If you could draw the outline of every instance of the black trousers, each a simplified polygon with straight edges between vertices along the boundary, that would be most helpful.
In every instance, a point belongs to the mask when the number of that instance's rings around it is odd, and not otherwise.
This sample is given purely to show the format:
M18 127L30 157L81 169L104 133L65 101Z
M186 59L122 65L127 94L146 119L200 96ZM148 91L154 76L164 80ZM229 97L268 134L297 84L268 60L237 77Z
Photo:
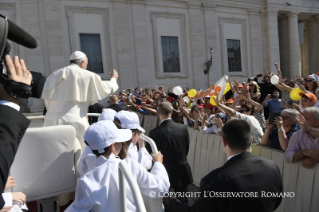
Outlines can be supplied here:
M188 200L186 196L186 192L188 192L188 184L178 187L174 187L171 189L173 189L175 193L177 192L181 192L181 195L178 195L176 194L176 198L180 201L186 203L188 203Z

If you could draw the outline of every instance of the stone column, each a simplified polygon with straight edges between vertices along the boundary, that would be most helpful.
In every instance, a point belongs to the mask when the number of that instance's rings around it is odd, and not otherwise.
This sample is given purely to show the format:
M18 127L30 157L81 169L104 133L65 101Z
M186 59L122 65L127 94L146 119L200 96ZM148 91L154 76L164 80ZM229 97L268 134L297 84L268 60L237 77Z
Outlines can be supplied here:
M314 73L319 71L319 40L318 42L319 36L319 16L315 16L308 20L308 32L309 60L309 74Z
M278 28L279 36L280 57L280 61L277 62L280 63L280 67L283 74L283 76L288 76L290 64L289 60L290 56L289 55L289 48L288 29L288 18L286 15L282 14L279 18L279 24Z
M300 46L299 42L298 23L298 13L294 12L289 12L288 15L288 25L289 31L288 35L289 39L289 51L290 63L290 67L288 75L291 78L296 75L301 75L301 65Z
M251 76L255 76L260 73L263 73L263 57L262 46L261 25L261 21L260 10L256 10L250 9L248 10L249 14L249 19L250 33L251 61L252 72L248 74Z
M199 3L190 3L189 6L190 31L191 39L190 37L191 42L191 46L190 50L192 53L192 60L193 68L192 70L194 87L197 89L202 88L206 89L204 88L209 85L207 85L207 77L204 73L205 66L204 65L207 60L205 60L206 58L203 50L206 49L203 45L205 38L203 30L203 17L201 13L202 13L201 6Z
M28 1L20 1L21 8L21 12L19 16L21 15L22 20L22 24L19 26L22 28L35 38L38 44L38 47L34 49L29 49L21 46L19 49L26 53L26 57L22 59L24 59L26 63L28 70L38 72L47 73L49 66L44 66L44 61L42 44L41 35L40 23L42 15L38 9L38 0L32 0ZM44 103L43 99L28 98L28 106L31 112L42 112L44 107Z
M266 23L267 39L268 47L267 45L268 62L268 66L269 70L267 71L273 71L271 72L277 73L277 71L274 65L274 63L278 63L280 61L279 44L278 25L278 11L276 10L272 10L268 9L266 12Z
M133 88L134 86L132 78L133 78L132 73L133 73L132 68L132 61L130 41L129 27L129 23L127 11L127 2L123 0L113 1L113 9L115 29L116 47L118 62L118 66L119 78L118 82L120 87L123 86L123 88Z
M138 79L138 85L145 88L151 83L152 76L150 70L151 70L150 65L150 58L148 38L147 27L148 25L146 20L147 12L144 1L132 1L132 18L134 31L135 55L138 74L137 73Z

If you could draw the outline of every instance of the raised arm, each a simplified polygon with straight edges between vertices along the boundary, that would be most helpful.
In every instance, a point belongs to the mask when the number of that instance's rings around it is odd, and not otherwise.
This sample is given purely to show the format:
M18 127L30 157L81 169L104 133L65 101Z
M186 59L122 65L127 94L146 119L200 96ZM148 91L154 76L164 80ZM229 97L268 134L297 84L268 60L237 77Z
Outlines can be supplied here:
M247 94L246 96L246 100L256 107L256 108L258 111L262 111L264 108L262 104L261 106L261 104L256 102L250 98L250 94Z
M214 98L216 97L213 97L215 101L217 107L222 110L231 117L234 117L236 114L236 110L235 110L220 103L220 101L218 97Z

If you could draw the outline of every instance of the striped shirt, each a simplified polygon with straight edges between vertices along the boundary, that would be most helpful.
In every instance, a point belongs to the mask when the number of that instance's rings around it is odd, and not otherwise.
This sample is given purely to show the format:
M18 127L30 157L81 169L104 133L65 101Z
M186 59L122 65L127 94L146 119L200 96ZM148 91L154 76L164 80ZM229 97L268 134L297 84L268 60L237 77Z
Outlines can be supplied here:
M313 138L303 130L299 130L293 134L289 140L288 146L285 153L285 161L288 163L293 163L293 157L295 153L300 151L302 150L311 149L313 148L319 150L319 137Z
M253 112L253 116L257 119L260 124L260 125L264 130L265 126L265 123L264 110L260 111L258 111L254 113Z

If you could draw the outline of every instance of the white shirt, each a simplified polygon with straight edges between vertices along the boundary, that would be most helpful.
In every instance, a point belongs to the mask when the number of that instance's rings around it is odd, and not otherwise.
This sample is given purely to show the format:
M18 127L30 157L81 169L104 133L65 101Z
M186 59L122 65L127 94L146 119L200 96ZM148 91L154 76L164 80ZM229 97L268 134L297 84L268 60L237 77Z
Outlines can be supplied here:
M212 134L210 133L220 134L221 130L221 128L218 128L217 125L214 124L213 126L208 128L205 126L204 127L202 131L200 126L200 128L201 132L205 134Z
M167 120L171 120L171 118L166 118L168 119L163 119L160 124L165 121Z
M96 161L95 166L92 170L88 172L82 177L78 179L74 202L64 211L68 212L72 211L81 212L111 212L120 211L120 203L118 173L118 165L121 160L117 158L116 159L114 154L111 154L108 159L102 156L98 157ZM126 158L125 160L129 169L136 180L142 194L149 195L152 190L156 194L162 194L162 192L168 192L170 185L168 175L163 165L156 161L150 173L136 161ZM132 194L128 185L126 185L127 211L136 211ZM154 197L158 199L157 195Z
M241 154L243 153L238 153L233 155L232 155L228 157L227 161L231 159L232 158L237 155Z
M261 137L263 136L263 132L261 127L259 121L253 116L242 114L238 112L236 112L236 114L235 118L239 118L243 120L247 121L251 128L252 133L254 138L253 141L255 143L260 143Z
M2 197L3 197L5 203L4 207L6 207L13 206L14 202L13 201L12 193L10 192L4 192L6 193L2 193ZM28 210L26 203L25 203L22 205L18 207L22 209Z
M85 147L80 159L77 170L79 174L81 177L86 173L94 168L96 159L97 159L95 155L93 153L90 147L86 146Z
M18 112L20 110L20 106L12 102L5 100L0 100L0 105L4 105L14 108L12 109L16 109Z

